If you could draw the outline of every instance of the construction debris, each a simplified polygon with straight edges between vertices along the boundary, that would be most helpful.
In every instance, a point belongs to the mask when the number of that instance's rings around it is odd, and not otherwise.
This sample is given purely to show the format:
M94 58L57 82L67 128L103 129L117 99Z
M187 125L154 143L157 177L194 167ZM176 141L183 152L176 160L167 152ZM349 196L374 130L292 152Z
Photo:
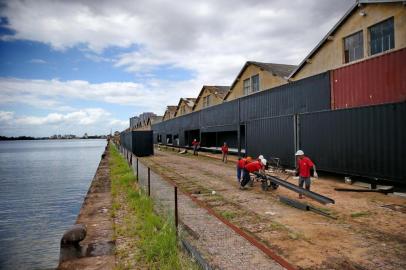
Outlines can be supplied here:
M336 191L351 192L374 192L381 193L385 194L392 193L394 188L392 186L391 188L385 189L360 189L342 188L337 188L333 189Z
M306 204L289 198L284 196L279 196L279 200L283 203L287 204L288 205L304 211L311 211L320 215L326 216L326 217L334 219L338 219L336 217L332 216L328 213L326 212L309 205Z
M254 172L255 175L260 178L267 181L270 181L272 185L281 186L308 197L313 199L323 204L333 203L334 204L336 202L332 199L322 195L300 187L281 179L274 176L267 175Z
M403 213L405 213L406 215L406 205L388 204L390 205L382 205L382 207L392 209L390 210L397 211Z

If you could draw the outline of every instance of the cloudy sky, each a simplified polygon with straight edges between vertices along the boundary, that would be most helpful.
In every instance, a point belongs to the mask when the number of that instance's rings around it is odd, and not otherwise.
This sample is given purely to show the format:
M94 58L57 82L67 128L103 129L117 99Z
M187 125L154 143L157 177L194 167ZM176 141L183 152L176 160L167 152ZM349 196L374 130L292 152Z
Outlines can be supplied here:
M146 111L162 114L167 105L177 104L179 97L196 97L203 84L230 85L245 62L249 60L297 65L331 28L352 4L355 0L281 0L189 1L185 0L169 1L138 0L118 1L103 0L93 1L80 0L60 1L31 0L21 1L16 0L0 1L0 135L15 136L21 135L44 136L55 134L107 134L111 130L122 130L128 126L128 118Z

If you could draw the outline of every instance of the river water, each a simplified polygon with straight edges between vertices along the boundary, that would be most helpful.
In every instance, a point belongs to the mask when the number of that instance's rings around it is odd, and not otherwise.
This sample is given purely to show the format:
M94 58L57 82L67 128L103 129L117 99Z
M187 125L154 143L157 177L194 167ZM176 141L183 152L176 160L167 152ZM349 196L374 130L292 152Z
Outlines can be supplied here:
M59 257L59 242L64 231L74 223L98 165L107 140L42 140L40 141L16 141L8 142L0 141L0 269L52 269L57 266Z

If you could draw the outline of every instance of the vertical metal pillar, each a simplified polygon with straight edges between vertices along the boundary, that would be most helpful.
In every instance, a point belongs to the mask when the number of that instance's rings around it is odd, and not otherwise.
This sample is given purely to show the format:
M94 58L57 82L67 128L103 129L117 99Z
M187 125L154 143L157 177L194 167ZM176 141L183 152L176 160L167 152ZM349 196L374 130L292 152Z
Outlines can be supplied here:
M148 166L148 196L150 196L150 169Z
M300 143L300 125L299 114L295 114L293 117L294 133L294 150L295 152L301 148ZM297 160L295 155L294 162L296 168L297 166ZM294 153L291 154L294 155Z
M174 192L175 208L175 221L176 233L178 233L178 201L177 190L177 186L175 186L174 188Z
M241 130L240 113L240 99L238 99L237 116L237 127L238 125L237 134L237 141L238 155L239 157L243 156L241 154Z
M136 159L136 169L137 181L139 181L139 162L137 157Z

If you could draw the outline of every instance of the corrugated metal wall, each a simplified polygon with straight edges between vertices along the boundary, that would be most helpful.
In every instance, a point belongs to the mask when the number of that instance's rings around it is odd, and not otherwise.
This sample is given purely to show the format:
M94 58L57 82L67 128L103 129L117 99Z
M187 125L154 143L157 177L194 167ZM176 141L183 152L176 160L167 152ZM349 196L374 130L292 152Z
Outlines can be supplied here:
M217 130L221 131L232 130L238 130L238 125L239 121L238 116L238 110L239 100L232 100L234 101L227 102L201 110L200 125L202 130L213 130L211 131Z
M256 157L260 154L264 155L265 158L276 157L280 158L283 166L294 167L294 156L295 152L294 139L294 123L293 116L282 116L280 117L276 117L251 121L247 122L246 127L247 144L246 151L249 156Z
M120 135L120 142L123 147L130 151L132 150L132 141L131 132L129 131L125 132L121 132Z
M300 146L308 156L315 161L317 168L328 171L388 179L399 181L406 181L406 102L405 103L391 104L350 109L313 113L300 115Z
M330 109L331 98L330 95L330 83L329 72L325 72L314 76L297 81L255 94L244 97L240 99L240 121L245 122L251 120L260 118L277 116L324 110Z
M132 152L137 156L141 156L139 157L153 155L154 151L153 146L153 131L132 131L130 136L132 137Z
M135 155L140 156L145 156L152 155L153 153L153 131L129 131L125 132L121 132L120 137L120 141L123 147L135 154Z
M406 100L406 48L389 53L337 69L331 72L331 78L332 96L331 105L333 109L347 108L388 103L401 102Z

